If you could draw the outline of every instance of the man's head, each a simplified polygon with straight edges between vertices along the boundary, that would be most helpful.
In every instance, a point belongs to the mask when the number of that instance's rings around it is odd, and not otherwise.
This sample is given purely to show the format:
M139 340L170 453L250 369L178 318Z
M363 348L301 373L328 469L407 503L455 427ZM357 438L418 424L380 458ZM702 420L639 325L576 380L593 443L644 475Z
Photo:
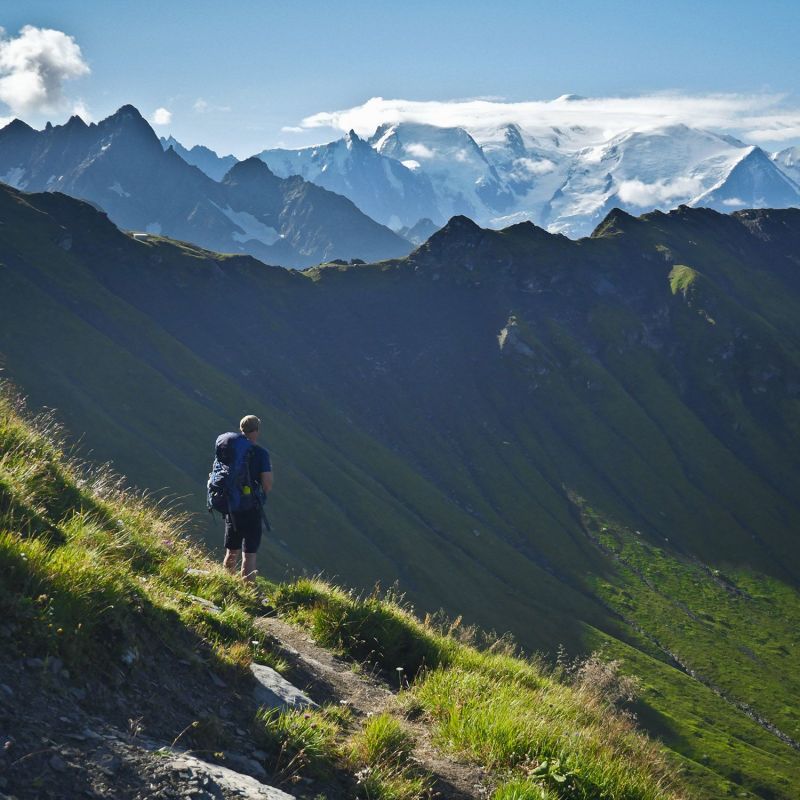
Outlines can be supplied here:
M259 418L253 415L247 415L240 420L240 430L249 440L254 442L257 438L260 430L261 423Z

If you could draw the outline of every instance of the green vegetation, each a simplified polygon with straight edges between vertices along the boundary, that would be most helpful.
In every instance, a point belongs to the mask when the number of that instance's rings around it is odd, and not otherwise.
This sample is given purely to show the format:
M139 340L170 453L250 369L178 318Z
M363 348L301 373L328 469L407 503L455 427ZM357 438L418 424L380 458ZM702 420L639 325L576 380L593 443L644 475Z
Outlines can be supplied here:
M244 673L252 660L280 665L263 646L252 616L260 607L257 592L208 562L202 551L182 533L185 518L121 487L120 480L106 471L89 469L62 456L57 431L48 417L22 420L18 404L3 386L0 403L0 616L21 633L14 641L24 656L59 657L69 668L84 674L102 673L113 663L132 663L161 649L197 659L196 644L203 643L206 660L232 679Z
M368 800L416 800L423 797L430 797L430 779L410 762L410 758L413 747L413 739L400 722L388 713L382 713L367 719L362 728L351 737L347 751L347 758Z
M6 393L0 399L0 431L3 504L0 525L0 613L21 632L15 639L21 655L59 656L68 666L103 681L106 670L121 660L147 660L158 646L179 657L188 652L235 679L253 658L265 658L253 617L259 612L258 589L222 571L180 533L181 518L121 488L120 482L103 471L92 472L63 456L51 422L44 418L24 419L15 400ZM562 683L535 662L513 658L503 640L482 651L467 642L475 634L455 624L418 620L396 599L373 596L361 599L316 580L270 587L279 610L311 627L317 637L355 656L376 661L387 671L400 668L404 694L431 718L440 747L461 753L496 772L535 782L553 797L675 798L671 773L658 748L636 732L628 719L613 709L610 693L597 694L591 687L596 681ZM412 761L413 738L402 722L388 713L376 714L357 727L346 709L336 706L316 710L260 711L254 721L254 733L287 779L300 771L321 776L343 768L354 774L364 797L388 800L410 800L428 795L431 781ZM196 721L196 741L213 746L220 736L219 721L209 718Z
M480 650L427 622L414 618L395 598L359 597L321 582L305 580L279 587L275 599L277 606L297 621L308 626L317 640L340 648L350 656L372 660L387 673L401 666L416 676L408 691L434 722L435 737L443 749L456 752L497 773L516 775L502 792L522 791L521 786L535 785L557 798L671 798L679 795L676 771L658 747L637 732L629 717L615 708L614 703L629 696L631 684L616 676L615 668L589 659L566 684L538 662L513 657L502 644L499 652ZM379 734L387 744L370 744L366 730L359 741L363 751L403 750L401 730L381 720Z
M684 265L675 265L671 270L668 276L672 293L674 295L680 292L685 296L697 280L699 275L696 270Z
M263 748L274 755L276 760L276 769L286 778L304 770L323 777L330 774L339 751L342 718L337 707L329 707L321 710L311 709L262 709L258 712L254 725L255 741Z

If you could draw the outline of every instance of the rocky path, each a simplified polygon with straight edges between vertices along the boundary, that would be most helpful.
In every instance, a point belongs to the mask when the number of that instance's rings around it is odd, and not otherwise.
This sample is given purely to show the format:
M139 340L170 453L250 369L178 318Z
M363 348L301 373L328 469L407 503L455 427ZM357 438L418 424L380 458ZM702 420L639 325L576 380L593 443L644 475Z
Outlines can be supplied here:
M364 717L397 708L397 693L383 681L357 668L353 662L338 657L316 644L307 632L276 617L265 617L258 620L258 625L271 639L274 646L291 665L293 681L317 703L347 703L357 717ZM480 800L490 793L488 775L478 767L443 756L432 743L429 727L419 721L405 720L416 742L413 758L433 777L435 795L446 800Z
M58 659L6 658L0 630L0 800L54 800L82 798L101 800L285 800L326 797L330 800L349 800L356 791L352 776L340 774L327 781L270 772L271 760L256 747L250 727L258 706L347 703L357 720L386 711L399 711L397 690L314 643L306 632L277 618L260 618L257 624L291 666L290 683L267 667L253 665L252 680L241 686L228 687L208 670L197 670L165 650L152 662L119 667L114 681L101 683L68 674ZM432 778L435 796L449 800L480 800L489 794L489 779L479 768L444 756L432 745L429 727L420 720L405 721L416 742L413 757ZM217 738L205 746L192 739L195 721L211 713L216 720Z
M293 795L271 786L266 772L247 749L247 733L240 720L230 722L238 748L225 753L224 763L215 763L211 753L186 750L180 737L186 719L176 723L178 741L156 739L142 732L147 720L147 705L138 705L135 691L123 682L111 697L103 697L96 687L81 683L60 668L58 660L31 658L13 661L0 658L0 800L74 800L81 798L111 800L293 800ZM161 704L169 705L166 692Z

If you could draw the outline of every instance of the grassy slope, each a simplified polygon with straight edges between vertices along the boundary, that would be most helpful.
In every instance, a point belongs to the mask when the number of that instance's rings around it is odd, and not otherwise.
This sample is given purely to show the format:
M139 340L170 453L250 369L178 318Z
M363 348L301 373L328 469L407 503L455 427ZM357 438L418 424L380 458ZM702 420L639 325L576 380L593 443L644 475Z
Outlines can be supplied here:
M110 681L125 653L136 653L137 670L146 670L155 651L172 653L176 660L186 655L203 676L208 668L233 681L243 678L252 659L279 665L260 641L253 617L259 611L258 590L268 589L282 610L316 627L319 637L358 656L367 645L384 668L400 659L418 676L404 699L406 710L429 708L443 749L457 749L492 771L500 782L525 783L528 798L606 798L610 800L677 800L682 790L666 757L609 704L609 697L584 682L562 683L535 663L475 649L422 623L391 601L361 600L318 582L249 586L225 573L179 531L184 521L123 490L102 470L91 471L66 459L47 419L26 417L5 390L0 398L0 606L6 643L2 657L58 657L75 674L94 682ZM253 733L268 752L266 767L273 771L288 752L295 765L323 778L334 767L362 774L358 796L402 800L426 797L428 780L407 760L412 744L399 719L387 713L356 726L341 708L312 712L258 712ZM221 748L213 730L203 731L193 724L188 738L215 750ZM426 656L429 672L417 672ZM218 607L197 604L197 596ZM491 728L479 723L492 718Z
M56 405L74 430L84 430L99 458L113 458L142 485L193 494L207 467L207 441L253 407L266 419L280 482L273 509L277 535L267 544L266 565L277 576L285 565L324 568L360 586L397 581L422 608L444 607L488 627L512 628L529 648L606 642L653 682L643 716L695 765L697 782L712 796L730 778L762 794L789 797L799 781L793 751L695 679L675 669L663 645L681 646L684 663L795 738L779 662L766 657L761 683L753 682L741 644L752 648L749 600L746 615L727 614L729 658L709 663L705 649L718 631L688 626L685 636L661 643L660 621L669 604L588 535L569 493L574 490L620 530L641 530L651 548L669 539L670 558L660 566L676 586L691 585L698 575L689 553L727 574L751 573L783 596L787 615L797 617L797 506L798 470L780 436L797 432L796 400L763 380L757 368L764 352L779 363L783 383L797 366L792 276L764 265L749 240L728 249L729 232L702 231L703 252L687 242L684 219L662 215L646 224L626 219L599 240L575 245L517 226L465 251L450 230L434 255L421 250L415 263L315 270L304 277L158 240L144 246L125 238L49 198L51 216L30 213L19 196L3 197L3 276L1 345L11 373L36 403ZM241 329L222 343L215 327L219 295L234 292L241 307ZM520 337L534 355L496 345L510 312L516 313ZM62 250L57 220L92 231L90 241ZM704 591L682 600L694 616L707 611ZM757 659L784 630L777 625L755 649ZM694 265L695 280L676 280L675 264ZM690 733L700 716L705 720L702 742ZM618 605L625 593L637 616ZM787 327L788 336L776 336L776 320ZM745 731L750 745L732 748Z

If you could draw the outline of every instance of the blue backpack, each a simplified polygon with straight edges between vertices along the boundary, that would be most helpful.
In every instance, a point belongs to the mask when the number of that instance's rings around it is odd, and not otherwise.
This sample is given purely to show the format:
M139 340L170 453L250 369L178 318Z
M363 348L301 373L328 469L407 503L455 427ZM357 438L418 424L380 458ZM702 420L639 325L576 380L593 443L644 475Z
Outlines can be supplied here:
M223 514L230 514L251 509L256 498L250 471L250 463L253 452L253 445L243 434L230 432L219 435L215 444L215 456L208 482L207 504L209 512L215 510Z

